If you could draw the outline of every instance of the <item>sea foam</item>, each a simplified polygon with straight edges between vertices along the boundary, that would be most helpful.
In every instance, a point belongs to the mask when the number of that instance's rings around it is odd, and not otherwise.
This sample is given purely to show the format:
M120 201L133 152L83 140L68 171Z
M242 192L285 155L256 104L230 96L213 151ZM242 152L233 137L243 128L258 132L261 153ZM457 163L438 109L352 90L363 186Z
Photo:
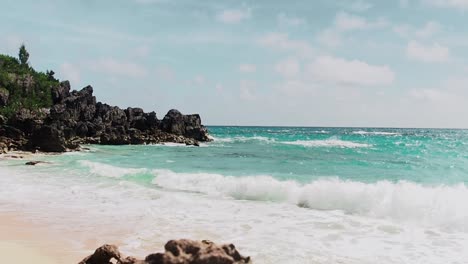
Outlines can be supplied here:
M124 168L106 164L98 162L96 162L85 160L81 160L79 161L78 161L80 165L88 168L90 172L91 173L99 176L115 178L120 178L124 176L131 175L139 174L143 173L148 172L148 170L144 168Z
M155 170L153 183L163 188L169 189L202 193L208 195L244 200L266 201L288 203L311 209L328 211L339 210L349 214L391 220L419 225L435 226L446 229L468 231L468 203L460 203L460 201L468 200L468 188L463 184L452 186L424 186L413 182L401 181L397 182L381 181L374 183L366 183L341 180L336 178L318 179L306 184L301 184L295 181L281 181L269 176L238 177L204 173L176 173L169 170Z
M359 143L350 141L346 141L332 138L324 140L308 140L288 141L282 142L283 144L294 145L302 146L307 147L329 147L350 148L362 148L371 147L372 145L364 143Z
M394 132L376 131L366 131L361 130L357 131L353 131L352 134L365 135L374 135L391 136L395 136L400 135L402 134Z

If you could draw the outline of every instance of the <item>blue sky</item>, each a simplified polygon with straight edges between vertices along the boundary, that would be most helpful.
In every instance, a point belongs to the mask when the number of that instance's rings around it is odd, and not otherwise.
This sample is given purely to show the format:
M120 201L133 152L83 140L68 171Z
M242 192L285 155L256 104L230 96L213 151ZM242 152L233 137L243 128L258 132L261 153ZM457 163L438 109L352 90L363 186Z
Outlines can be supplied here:
M74 89L79 89L88 84L92 84L99 100L122 107L140 106L149 111L155 110L161 119L170 108L176 108L186 113L200 113L205 124L257 125L346 126L428 127L468 127L468 29L468 0L406 0L384 1L349 0L286 1L156 0L89 0L75 1L53 0L2 0L2 15L0 19L0 52L16 56L19 45L24 42L31 54L30 61L35 68L42 70L53 69L59 78L70 80Z

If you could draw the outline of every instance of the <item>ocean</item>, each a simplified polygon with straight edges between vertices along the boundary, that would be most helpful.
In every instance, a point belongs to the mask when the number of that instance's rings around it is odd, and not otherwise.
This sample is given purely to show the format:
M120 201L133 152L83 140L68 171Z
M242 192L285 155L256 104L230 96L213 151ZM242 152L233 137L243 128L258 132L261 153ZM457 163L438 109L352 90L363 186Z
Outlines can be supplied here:
M112 239L120 239L122 251L143 255L161 249L167 240L178 238L207 239L220 243L234 243L242 254L251 256L256 263L468 263L468 131L445 129L280 127L241 127L213 126L208 128L214 140L199 147L189 147L175 144L130 146L85 146L89 150L58 155L37 154L26 156L26 160L39 160L51 163L25 167L25 159L0 159L0 212L22 211L31 220L50 224L59 231L81 234L72 239L78 248L86 243L80 240L95 236L113 244Z

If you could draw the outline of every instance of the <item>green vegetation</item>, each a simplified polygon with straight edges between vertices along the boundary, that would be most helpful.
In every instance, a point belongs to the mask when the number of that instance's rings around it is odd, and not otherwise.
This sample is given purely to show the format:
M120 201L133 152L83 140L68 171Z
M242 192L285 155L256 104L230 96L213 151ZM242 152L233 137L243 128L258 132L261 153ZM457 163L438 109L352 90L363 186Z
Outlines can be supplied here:
M0 114L8 117L23 107L31 110L35 110L39 108L49 108L52 104L51 88L60 84L58 80L54 78L54 71L41 72L37 72L28 64L29 54L24 45L22 45L19 52L19 59L6 55L0 54Z
M29 55L29 54L26 49L24 44L22 44L19 51L19 59L22 65L26 65L28 63Z

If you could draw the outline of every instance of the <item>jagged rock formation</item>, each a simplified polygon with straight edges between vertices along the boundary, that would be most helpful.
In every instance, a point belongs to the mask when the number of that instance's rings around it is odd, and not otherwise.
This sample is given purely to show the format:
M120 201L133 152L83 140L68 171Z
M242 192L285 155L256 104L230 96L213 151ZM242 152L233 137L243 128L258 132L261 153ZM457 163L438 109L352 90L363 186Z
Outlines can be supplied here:
M105 245L99 248L91 255L82 260L79 264L108 264L112 263L123 264L245 264L252 263L250 257L244 257L238 252L233 244L230 244L218 246L212 242L204 240L200 242L191 240L182 239L180 240L172 240L166 243L164 253L156 253L148 255L144 260L139 260L133 257L123 257L116 246L112 245Z
M93 94L93 88L88 86L79 91L70 91L70 85L68 80L51 89L51 93L53 105L50 109L29 110L24 108L19 110L8 119L0 116L0 153L9 150L20 150L52 152L61 152L77 149L81 143L117 145L172 142L198 146L198 141L209 141L207 129L203 126L199 115L184 115L176 110L170 110L162 120L158 119L155 112L146 113L140 108L128 108L124 110L117 107L98 102Z

